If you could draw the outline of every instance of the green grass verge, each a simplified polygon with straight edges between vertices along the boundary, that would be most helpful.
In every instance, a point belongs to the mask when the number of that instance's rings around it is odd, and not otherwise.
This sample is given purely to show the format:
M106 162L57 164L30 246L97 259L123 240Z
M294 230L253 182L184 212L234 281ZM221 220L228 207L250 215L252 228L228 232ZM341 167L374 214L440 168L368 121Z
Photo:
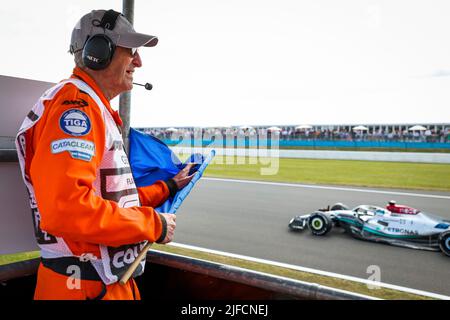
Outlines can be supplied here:
M316 283L320 285L326 286L379 298L390 300L432 300L428 297L402 292L397 290L383 288L375 289L369 289L367 285L352 281L326 276L319 275L271 265L234 258L227 257L225 256L172 246L153 244L151 250L155 250L172 253L199 259L225 264L284 277L311 283Z
M34 251L30 252L25 252L10 254L0 255L0 265L3 265L21 261L29 260L40 257L40 251Z
M430 300L431 298L395 290L382 288L376 289L369 289L366 285L357 282L309 273L281 267L273 266L261 263L249 261L241 259L227 257L225 256L172 246L153 244L151 250L154 250L171 253L209 261L238 267L280 276L311 283L315 283L326 286L357 293L383 299L394 300ZM39 257L39 251L26 252L4 255L0 255L0 265L33 259Z
M213 177L258 180L280 182L337 185L371 187L427 190L450 191L450 164L405 163L395 162L362 161L346 160L297 159L287 158L272 159L272 164L268 158L221 157L220 159L215 159L205 172L205 176ZM262 169L279 166L275 175L261 175Z

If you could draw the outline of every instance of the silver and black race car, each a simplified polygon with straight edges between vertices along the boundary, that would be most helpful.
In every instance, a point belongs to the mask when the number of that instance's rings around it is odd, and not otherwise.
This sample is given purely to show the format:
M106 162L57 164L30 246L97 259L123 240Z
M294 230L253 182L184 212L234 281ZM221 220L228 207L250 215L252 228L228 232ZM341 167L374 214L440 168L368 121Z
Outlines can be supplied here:
M448 256L450 256L450 221L418 210L404 205L397 205L395 201L390 201L385 208L372 205L360 205L351 210L346 205L339 203L325 209L320 209L314 213L293 217L289 223L290 230L301 230L308 228L313 235L322 236L326 234L331 230L333 226L340 227L357 239L372 241L410 248L435 251L441 251Z

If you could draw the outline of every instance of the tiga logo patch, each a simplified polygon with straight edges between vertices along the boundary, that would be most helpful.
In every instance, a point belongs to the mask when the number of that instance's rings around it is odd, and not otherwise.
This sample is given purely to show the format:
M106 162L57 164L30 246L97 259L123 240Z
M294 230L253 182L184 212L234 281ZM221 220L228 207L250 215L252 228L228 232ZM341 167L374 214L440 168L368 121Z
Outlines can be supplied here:
M76 105L82 107L88 106L88 102L83 99L79 98L78 100L66 100L61 104L64 105Z
M85 135L89 133L91 128L91 122L89 118L83 111L75 109L70 109L63 113L60 118L60 128L66 133L70 135L77 136L81 136Z
M54 155L65 151L69 152L72 158L87 161L91 161L91 160L95 153L95 145L93 142L85 140L71 138L73 139L64 139L53 141L51 144L51 151Z

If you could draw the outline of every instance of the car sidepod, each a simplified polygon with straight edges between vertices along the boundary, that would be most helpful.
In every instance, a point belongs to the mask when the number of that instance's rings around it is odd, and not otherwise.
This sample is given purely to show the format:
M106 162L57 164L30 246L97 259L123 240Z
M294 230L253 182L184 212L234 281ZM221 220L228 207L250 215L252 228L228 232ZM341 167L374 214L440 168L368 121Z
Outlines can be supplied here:
M381 216L373 216L365 219L361 234L365 240L380 242L403 247L425 250L439 251L439 235L443 231L435 228L436 224L436 220L432 219L424 214L420 214L412 216L391 214L393 215Z
M332 213L332 218L336 226L342 227L345 231L349 233L354 237L361 238L361 234L364 223L353 211L341 211Z

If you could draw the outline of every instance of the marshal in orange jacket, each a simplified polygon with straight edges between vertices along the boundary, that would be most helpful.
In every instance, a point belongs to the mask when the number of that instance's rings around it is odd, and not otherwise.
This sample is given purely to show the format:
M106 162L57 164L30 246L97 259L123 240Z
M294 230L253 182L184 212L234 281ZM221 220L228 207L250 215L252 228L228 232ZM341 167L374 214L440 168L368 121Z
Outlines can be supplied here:
M165 234L165 219L153 209L169 197L169 188L165 182L159 180L154 185L137 189L141 205L121 209L117 202L100 197L96 193L94 182L97 177L97 170L102 160L105 143L105 125L103 117L95 102L87 93L68 82L51 100L45 101L45 111L39 121L26 132L26 150L25 173L29 176L35 191L35 195L40 214L40 228L53 236L62 237L74 255L79 256L86 253L91 253L98 257L100 256L98 244L114 247L126 244L136 243L146 240L152 242L162 241ZM91 127L88 133L77 138L93 143L95 147L95 153L90 161L74 159L69 152L52 153L51 146L52 142L67 138L74 138L61 129L60 118L65 112L74 109L80 110L89 118ZM72 77L83 80L94 90L113 117L119 127L122 123L117 111L113 111L105 98L93 80L79 68L75 68Z

